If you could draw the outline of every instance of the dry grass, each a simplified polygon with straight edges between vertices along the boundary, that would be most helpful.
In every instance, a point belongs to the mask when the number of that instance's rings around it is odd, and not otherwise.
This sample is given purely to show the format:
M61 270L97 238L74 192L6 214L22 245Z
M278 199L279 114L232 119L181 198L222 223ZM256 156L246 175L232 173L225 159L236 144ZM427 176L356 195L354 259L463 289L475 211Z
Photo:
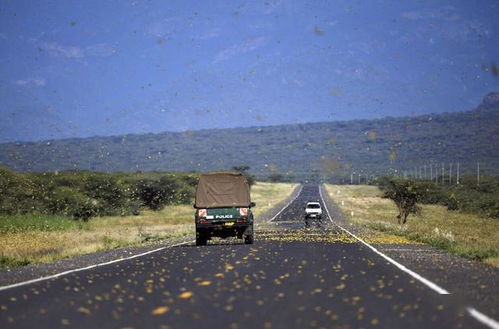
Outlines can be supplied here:
M184 236L193 232L192 214L194 210L190 206L171 206L157 212L146 210L140 216L110 217L95 218L80 226L73 226L69 229L61 231L49 231L31 230L20 232L10 232L0 234L1 253L3 257L14 261L20 259L30 262L48 262L62 258L125 246L139 245L151 241ZM192 220L187 221L188 217Z
M139 216L109 217L93 218L87 223L76 224L67 218L68 223L61 223L66 219L54 218L57 223L51 230L49 217L45 215L44 219L48 224L41 229L38 225L20 225L15 228L16 222L23 222L18 218L10 218L9 225L15 225L0 232L0 265L7 266L13 266L36 262L48 262L58 259L126 246L132 246L141 245L147 242L174 238L194 234L194 210L191 205L178 205L167 207L160 211L143 210ZM295 185L286 184L256 183L252 189L252 200L258 204L254 211L256 217L291 194ZM32 223L33 218L27 220Z
M251 192L252 200L258 205L252 210L256 219L262 214L278 204L289 196L293 191L296 188L297 184L283 183L271 183L259 182L253 186Z
M339 205L352 222L381 231L406 237L414 241L424 242L469 258L481 260L492 265L499 266L499 221L472 214L468 214L447 210L444 206L434 205L422 205L422 211L420 215L411 215L405 225L397 224L397 208L391 200L381 198L382 192L375 186L328 185L326 187L329 194Z

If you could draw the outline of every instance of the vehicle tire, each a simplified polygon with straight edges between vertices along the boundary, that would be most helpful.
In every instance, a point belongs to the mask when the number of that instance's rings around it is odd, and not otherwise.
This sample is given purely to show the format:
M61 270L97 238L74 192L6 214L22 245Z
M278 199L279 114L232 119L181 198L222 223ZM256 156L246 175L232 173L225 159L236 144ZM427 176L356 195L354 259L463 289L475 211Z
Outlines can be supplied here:
M247 244L253 244L253 240L254 238L253 233L249 234L248 234L244 236L244 243Z
M196 233L196 246L203 246L207 244L207 238L206 233L205 233L198 231Z

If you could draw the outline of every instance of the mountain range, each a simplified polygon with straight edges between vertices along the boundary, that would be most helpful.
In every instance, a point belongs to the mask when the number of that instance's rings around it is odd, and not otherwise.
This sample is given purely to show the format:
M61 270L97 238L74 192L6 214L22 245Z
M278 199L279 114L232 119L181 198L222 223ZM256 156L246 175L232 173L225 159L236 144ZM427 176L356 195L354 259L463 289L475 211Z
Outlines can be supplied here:
M261 178L274 174L283 174L298 180L319 175L345 180L362 173L366 176L392 174L408 175L421 174L424 167L427 172L437 170L448 173L452 164L454 173L458 162L462 174L473 173L480 162L482 174L499 175L499 91L487 94L479 106L469 111L396 118L390 117L373 120L362 120L223 129L213 129L179 132L173 132L52 140L36 142L16 142L0 144L0 165L18 171L48 171L83 170L113 172L118 171L200 171L223 170L242 165L250 166L250 172Z

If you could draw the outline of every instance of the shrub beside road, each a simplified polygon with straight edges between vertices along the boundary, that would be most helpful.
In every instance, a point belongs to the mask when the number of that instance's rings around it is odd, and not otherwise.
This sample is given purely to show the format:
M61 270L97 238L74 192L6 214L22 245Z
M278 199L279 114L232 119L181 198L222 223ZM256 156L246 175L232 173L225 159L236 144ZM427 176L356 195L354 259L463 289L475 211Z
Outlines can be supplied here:
M477 182L476 177L470 176L461 177L459 184L453 183L441 183L441 176L438 183L431 180L392 178L383 177L374 181L385 193L388 198L393 191L409 190L416 196L417 202L425 204L437 204L446 206L448 210L457 210L467 213L474 213L481 216L499 219L499 177L489 176L481 177L479 185Z
M447 206L422 204L420 213L410 217L405 225L397 224L398 209L393 201L382 197L383 193L377 186L355 185L325 185L331 198L336 201L343 211L353 223L379 231L406 237L412 241L425 243L460 255L467 258L479 260L499 267L499 220L474 214L448 210Z
M59 173L16 173L0 166L0 215L32 214L37 215L57 215L85 221L93 217L102 216L125 215L138 215L141 209L159 210L168 205L192 203L198 174L153 172L145 173L105 173L81 171L71 171Z
M151 242L182 237L194 234L194 210L191 203L184 204L165 205L161 210L153 210L145 206L140 207L140 215L116 216L103 216L92 218L87 221L78 221L66 216L42 214L28 214L0 215L0 244L3 248L0 252L0 267L7 267L23 265L35 262L49 262L63 258L126 246L136 246ZM252 188L252 200L258 204L255 210L255 218L288 197L295 188L297 184L279 183L264 183L258 182Z

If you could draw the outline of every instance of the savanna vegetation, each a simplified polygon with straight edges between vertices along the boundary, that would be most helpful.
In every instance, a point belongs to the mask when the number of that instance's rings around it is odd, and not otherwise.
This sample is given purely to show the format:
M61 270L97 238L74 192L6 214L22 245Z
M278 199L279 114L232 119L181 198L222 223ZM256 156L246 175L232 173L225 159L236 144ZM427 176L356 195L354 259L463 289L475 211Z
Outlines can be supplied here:
M338 202L343 211L353 223L381 232L400 236L416 242L425 243L457 254L467 258L479 260L499 267L499 223L497 219L475 213L465 212L457 210L450 210L447 205L437 204L428 204L420 203L420 211L410 217L405 225L399 224L397 217L400 213L399 209L391 199L384 197L385 192L376 186L360 185L326 185L329 195ZM428 202L424 198L420 201ZM416 189L422 188L419 185Z
M197 174L169 173L103 173L72 171L57 173L16 173L0 167L0 215L54 215L70 217L74 219L85 220L96 216L138 215L141 209L159 210L168 205L192 203L197 182Z
M384 193L383 196L387 198L392 199L401 210L400 214L402 219L406 214L418 212L419 208L416 203L429 204L436 204L444 206L449 210L457 210L461 212L477 214L481 216L499 219L499 177L482 177L478 185L475 177L467 176L461 178L459 184L444 184L431 181L394 178L382 178L374 182L376 183Z
M408 215L412 213L417 214L419 213L421 208L416 204L421 199L424 189L420 189L418 185L413 181L409 180L388 179L387 178L383 187L384 192L383 197L391 199L397 207L398 211L397 219L399 224L406 224Z
M104 173L74 172L35 174L20 174L1 168L0 175L0 267L10 267L24 265L35 262L47 262L66 257L127 246L134 246L157 241L185 237L194 233L194 210L192 206L195 187L197 183L197 174L169 173L154 172L146 173ZM258 204L254 212L257 219L261 214L289 196L296 185L291 184L252 183L252 199Z

